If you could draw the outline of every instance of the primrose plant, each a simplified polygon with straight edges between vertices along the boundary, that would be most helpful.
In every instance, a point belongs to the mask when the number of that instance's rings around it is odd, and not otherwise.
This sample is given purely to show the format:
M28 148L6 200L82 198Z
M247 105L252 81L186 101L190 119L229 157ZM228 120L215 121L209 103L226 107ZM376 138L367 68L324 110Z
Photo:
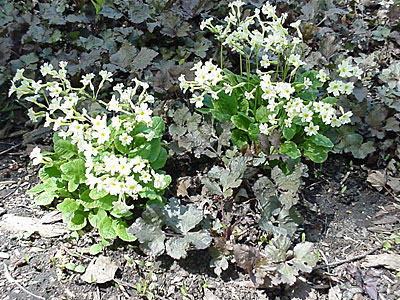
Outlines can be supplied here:
M109 97L98 96L104 85L113 83L112 74L102 70L97 77L101 78L98 88L94 88L95 74L88 74L83 76L80 87L74 87L67 78L66 62L60 62L58 71L52 65L44 64L40 69L42 75L46 78L46 82L32 80L24 76L24 70L18 70L13 80L10 95L16 92L18 100L22 98L35 104L39 109L29 109L29 117L34 121L41 117L45 119L45 126L52 126L54 133L54 151L42 153L37 146L31 153L33 165L42 164L39 175L42 182L28 191L36 195L35 200L38 205L50 205L55 202L70 230L81 230L89 222L91 226L98 229L105 245L117 236L123 240L130 241L136 238L126 233L127 226L126 222L132 215L132 210L135 204L139 205L156 203L163 203L162 194L171 181L171 177L160 170L166 162L167 154L160 141L165 126L161 118L152 116L148 103L153 101L153 97L147 93L148 84L134 79L134 87L126 87L122 84L116 84L113 88L114 93Z
M299 21L290 25L297 36L293 36L283 24L287 18L286 14L277 15L274 7L267 3L260 10L256 8L253 14L245 17L243 13L243 1L234 1L229 4L231 11L222 24L214 25L215 21L211 18L204 20L200 26L215 34L221 44L221 68L209 61L196 63L193 68L196 78L192 81L186 80L183 74L180 78L180 87L185 93L188 89L193 95L190 100L203 113L211 113L218 120L230 120L236 128L232 131L231 141L240 149L255 145L270 136L266 154L284 154L297 161L303 155L315 162L321 163L326 160L329 150L335 145L324 135L328 130L351 122L352 111L346 111L337 104L338 98L352 94L355 80L361 76L362 72L358 67L352 65L351 59L343 60L335 71L321 70L306 70L306 63L302 59L302 35ZM239 66L236 73L222 68L223 62L223 46L228 48L239 55ZM278 135L279 141L275 142Z

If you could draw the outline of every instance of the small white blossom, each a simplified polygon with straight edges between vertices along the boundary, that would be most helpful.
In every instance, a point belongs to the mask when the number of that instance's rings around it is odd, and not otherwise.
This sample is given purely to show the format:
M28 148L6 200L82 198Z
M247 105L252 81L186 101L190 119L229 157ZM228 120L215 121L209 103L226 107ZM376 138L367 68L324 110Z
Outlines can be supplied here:
M32 160L32 164L35 165L37 165L41 163L43 158L41 153L41 149L39 147L35 147L30 154L30 159Z

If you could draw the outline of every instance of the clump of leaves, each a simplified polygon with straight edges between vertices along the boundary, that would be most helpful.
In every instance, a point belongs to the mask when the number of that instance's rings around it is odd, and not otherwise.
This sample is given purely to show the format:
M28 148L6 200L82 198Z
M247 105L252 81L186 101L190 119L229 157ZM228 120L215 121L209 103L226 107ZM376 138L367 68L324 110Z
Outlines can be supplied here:
M202 211L197 208L194 204L181 205L177 198L171 198L163 209L158 205L149 205L140 217L128 228L127 233L135 236L140 241L140 249L146 254L155 257L160 255L165 252L170 256L176 259L185 258L191 246L198 250L205 249L210 245L212 240L208 231L200 224L204 217Z
M291 251L291 241L287 236L276 235L262 251L254 247L239 245L234 245L234 254L236 263L250 274L251 278L256 287L269 287L281 284L294 284L300 271L308 273L312 271L312 268L316 265L318 258L313 248L313 244L309 242L303 242L296 244Z
M229 137L230 138L232 126L229 122L221 122L219 130L215 130L214 118L205 118L201 115L195 112L191 113L187 106L183 106L175 111L171 109L168 113L168 116L172 118L174 123L169 126L168 129L173 141L168 145L175 153L179 154L183 152L193 152L195 157L199 158L202 154L212 158L222 155L223 147L226 147L230 145Z
M303 220L297 212L295 206L298 200L298 190L300 186L300 179L306 165L301 164L297 164L293 172L286 176L278 166L276 166L272 169L271 174L272 182L267 176L263 176L258 179L253 186L253 191L258 201L258 206L260 210L261 216L259 223L260 227L266 231L272 233L291 237L295 232L297 227Z

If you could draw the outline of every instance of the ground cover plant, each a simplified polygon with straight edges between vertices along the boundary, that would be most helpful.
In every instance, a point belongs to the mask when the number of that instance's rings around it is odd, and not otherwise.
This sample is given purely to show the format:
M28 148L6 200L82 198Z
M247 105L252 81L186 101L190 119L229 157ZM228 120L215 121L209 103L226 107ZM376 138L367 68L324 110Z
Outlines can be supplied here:
M367 177L370 184L396 198L399 191L398 104L398 52L390 50L392 57L382 58L381 46L397 43L391 10L398 9L397 3L378 3L380 24L373 23L367 15L377 7L348 1L310 1L301 7L295 1L274 1L262 3L235 1L220 2L184 1L173 4L169 1L61 1L28 3L2 1L3 30L0 43L2 70L4 111L15 110L16 105L27 110L28 124L37 130L52 127L51 147L36 139L30 146L32 166L41 165L38 174L41 182L29 190L36 204L47 210L59 211L70 233L68 240L74 247L58 251L53 260L60 280L73 279L100 284L113 280L119 291L145 298L170 297L169 290L155 284L160 275L154 272L168 256L180 264L198 255L206 258L204 264L221 279L236 270L245 272L252 288L264 289L269 298L296 290L301 282L320 276L319 270L330 267L324 248L313 239L312 212L324 215L324 235L328 237L329 204L316 209L311 203L321 195L309 192L309 186L320 188L318 182L338 157L332 154L344 154L348 171L340 181L340 196L355 199L345 184L363 158L372 169ZM361 289L349 288L342 299L350 299L361 293L378 300L378 275L350 267L344 272L356 280ZM108 256L122 251L127 268L141 274L134 288L121 280ZM76 245L86 245L94 258L88 267L79 257L86 258ZM143 276L144 264L129 257L146 254L151 275ZM397 243L392 242L393 232L382 244L389 253L397 250ZM25 122L24 118L10 116L1 120L5 124ZM340 298L336 290L325 287L324 296ZM179 294L189 298L190 287L183 284ZM111 273L98 276L94 270L109 267ZM365 41L375 50L371 56L366 57ZM20 44L19 54L7 51L13 44ZM206 300L208 287L205 282L201 289ZM344 34L347 24L353 34ZM368 38L355 32L369 32ZM321 259L325 265L315 266Z

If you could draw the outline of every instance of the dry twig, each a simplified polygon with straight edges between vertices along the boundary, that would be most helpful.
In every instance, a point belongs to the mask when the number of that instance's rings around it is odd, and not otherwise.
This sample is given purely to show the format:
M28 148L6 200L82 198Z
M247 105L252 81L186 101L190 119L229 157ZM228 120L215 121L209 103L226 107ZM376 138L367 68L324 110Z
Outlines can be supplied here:
M15 284L26 293L32 296L33 297L44 300L47 300L44 297L38 296L32 293L26 289L21 285L13 278L9 272L6 264L4 263L3 262L4 267L4 271L6 279L10 282Z

